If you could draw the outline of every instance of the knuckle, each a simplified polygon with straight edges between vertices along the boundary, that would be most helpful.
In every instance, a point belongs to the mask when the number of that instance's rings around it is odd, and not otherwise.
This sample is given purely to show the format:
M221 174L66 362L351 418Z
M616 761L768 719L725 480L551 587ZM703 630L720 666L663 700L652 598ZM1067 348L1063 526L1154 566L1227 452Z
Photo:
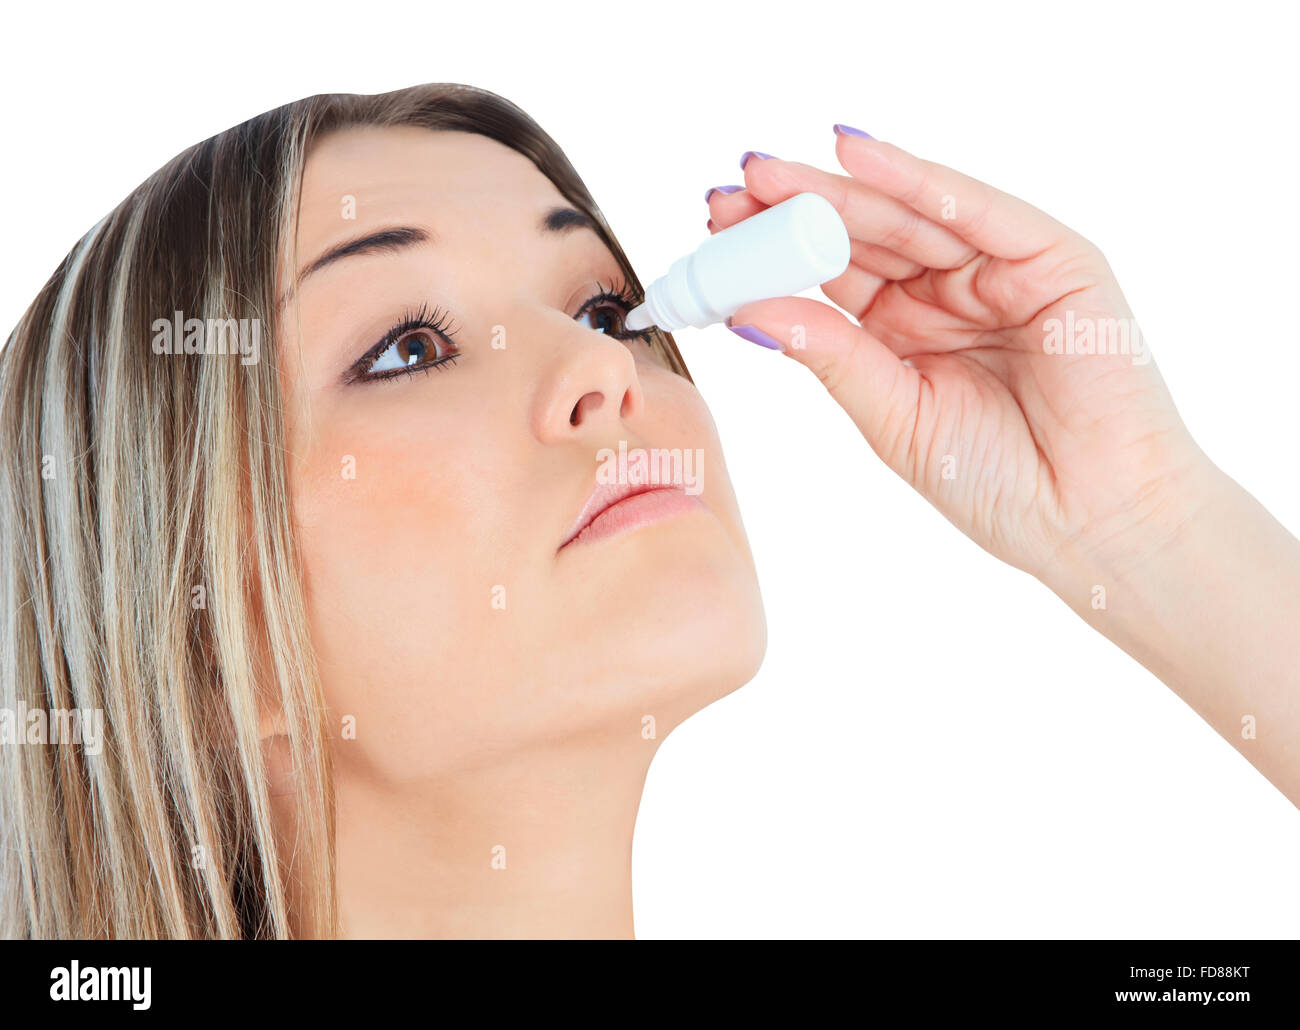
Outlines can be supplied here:
M915 241L921 226L921 216L914 210L909 209L903 215L902 220L887 231L882 241L882 245L887 249L896 251L905 249Z

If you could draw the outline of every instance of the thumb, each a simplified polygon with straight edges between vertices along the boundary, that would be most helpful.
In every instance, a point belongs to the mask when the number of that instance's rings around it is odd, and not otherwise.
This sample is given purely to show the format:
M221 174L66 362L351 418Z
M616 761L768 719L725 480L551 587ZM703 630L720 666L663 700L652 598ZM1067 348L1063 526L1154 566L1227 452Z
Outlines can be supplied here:
M853 420L877 454L892 464L888 451L907 444L919 399L920 374L873 336L834 307L809 298L779 298L745 304L726 320L730 329L749 341L772 345L754 337L752 329L767 336L787 356L810 369Z

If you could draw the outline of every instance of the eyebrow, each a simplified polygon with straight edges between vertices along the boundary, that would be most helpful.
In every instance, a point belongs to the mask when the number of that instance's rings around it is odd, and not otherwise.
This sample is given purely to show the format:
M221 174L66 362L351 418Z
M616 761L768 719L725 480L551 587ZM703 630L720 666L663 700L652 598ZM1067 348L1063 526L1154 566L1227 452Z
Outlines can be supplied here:
M311 275L331 264L348 257L379 252L394 252L413 246L434 241L433 233L418 227L402 226L377 231L349 240L330 248L304 268L297 278L298 287ZM545 211L538 225L538 231L544 234L567 234L578 229L586 229L601 237L594 219L579 210L570 207L560 206Z
M431 234L423 229L415 227L398 227L367 234L344 242L329 249L304 268L298 276L299 287L311 275L330 264L351 256L388 251L395 251L433 240Z

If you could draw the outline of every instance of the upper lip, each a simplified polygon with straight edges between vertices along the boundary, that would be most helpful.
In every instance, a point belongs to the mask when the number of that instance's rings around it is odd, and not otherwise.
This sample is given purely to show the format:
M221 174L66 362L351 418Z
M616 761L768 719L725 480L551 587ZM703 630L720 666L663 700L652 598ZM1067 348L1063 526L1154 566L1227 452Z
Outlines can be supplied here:
M561 544L561 549L572 541L593 521L607 509L629 497L644 493L661 490L683 490L680 485L668 483L646 483L634 484L630 483L608 484L598 483L587 498L575 522Z

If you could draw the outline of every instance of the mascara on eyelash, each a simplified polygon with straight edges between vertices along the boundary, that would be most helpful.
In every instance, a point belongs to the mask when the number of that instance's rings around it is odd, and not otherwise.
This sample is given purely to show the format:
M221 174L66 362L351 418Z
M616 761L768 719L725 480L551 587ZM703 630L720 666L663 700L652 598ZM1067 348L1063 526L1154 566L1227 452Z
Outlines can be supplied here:
M436 307L431 314L426 303L417 311L409 311L349 369L344 378L345 384L395 378L419 371L428 372L455 364L460 355L458 351L428 363L387 370L377 373L367 371L388 349L409 333L419 329L426 329L442 337L455 347L449 314ZM624 278L612 279L608 288L597 279L596 284L600 292L587 300L579 310L579 317L600 302L614 302L620 307L622 319L643 300ZM655 332L654 326L642 329L605 333L612 338L622 341L638 338L650 343Z
M595 304L604 301L615 302L620 308L625 327L623 332L607 332L610 337L621 341L640 339L650 342L655 331L653 326L641 329L626 329L626 318L629 312L642 303L642 297L623 277L612 281L608 288L602 287L601 282L596 279L596 285L602 291L588 300L579 311L579 315L585 313Z
M436 306L431 313L426 302L417 310L408 309L394 325L352 365L344 377L345 384L389 378L393 375L400 375L423 369L427 371L453 361L460 353L451 354L426 366L412 366L407 369L392 369L380 374L367 371L386 350L407 334L418 329L426 329L441 337L454 347L454 332L449 313Z

